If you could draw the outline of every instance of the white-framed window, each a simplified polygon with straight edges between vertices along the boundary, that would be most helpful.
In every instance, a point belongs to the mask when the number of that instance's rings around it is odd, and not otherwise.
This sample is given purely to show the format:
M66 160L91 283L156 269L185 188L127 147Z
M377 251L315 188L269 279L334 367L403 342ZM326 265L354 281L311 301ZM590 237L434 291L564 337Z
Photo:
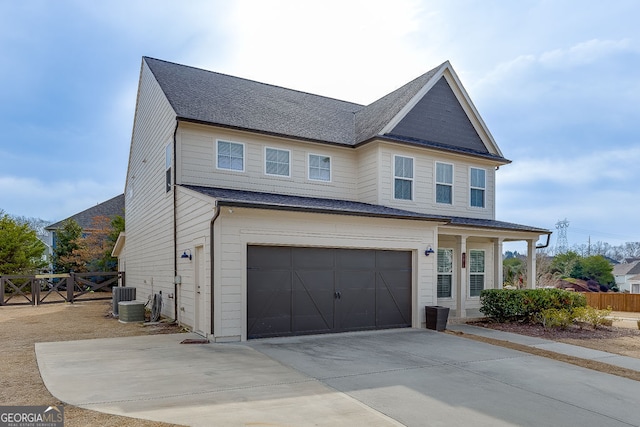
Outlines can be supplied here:
M170 192L172 188L172 143L168 143L165 148L165 163L166 185L166 192Z
M453 166L452 164L436 162L436 203L447 204L453 204Z
M469 269L470 273L469 282L469 295L472 297L478 297L484 288L485 280L485 250L469 250Z
M452 296L453 259L453 249L447 248L438 248L437 255L437 298L451 298Z
M401 200L413 200L413 183L414 175L413 168L414 158L395 155L394 158L394 198Z
M470 170L470 206L484 208L485 206L486 173L485 169L473 168L473 166Z
M244 144L226 141L218 140L216 148L216 164L218 169L230 170L244 172Z
M308 178L311 180L324 181L331 182L331 158L328 156L313 154L308 154Z
M290 150L280 149L265 147L265 174L277 176L290 177Z

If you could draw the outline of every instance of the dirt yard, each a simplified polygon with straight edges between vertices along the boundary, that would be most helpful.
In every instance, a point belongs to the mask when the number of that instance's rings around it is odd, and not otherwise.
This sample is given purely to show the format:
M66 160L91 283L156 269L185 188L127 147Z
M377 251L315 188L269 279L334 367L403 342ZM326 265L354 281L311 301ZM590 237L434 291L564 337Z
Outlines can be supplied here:
M63 404L51 395L43 384L38 368L35 353L35 342L44 342L132 336L181 332L177 326L164 324L143 327L138 324L127 324L121 323L110 315L111 301L90 301L71 304L51 304L36 306L0 306L0 337L2 344L0 348L0 375L2 379L0 390L0 405L59 405ZM65 426L109 426L158 427L171 425L161 423L100 413L65 404ZM78 360L77 364L82 364L83 360Z
M41 379L36 360L34 346L36 342L60 341L144 335L182 332L177 326L162 324L155 326L144 326L120 323L110 315L111 301L95 301L70 304L50 304L38 306L14 306L0 307L0 337L2 341L0 351L2 387L0 387L0 405L63 405L48 392ZM613 326L597 330L585 329L549 333L541 328L494 324L490 326L515 332L606 351L632 357L640 358L640 334L634 317L640 318L640 314L613 313L614 317L629 319L616 321ZM90 425L148 427L170 425L161 423L110 415L65 405L65 426L86 426ZM619 369L603 363L578 360L542 350L537 351L507 342L467 336L497 345L501 345L597 370L627 377L640 381L640 372ZM78 359L77 364L84 363Z

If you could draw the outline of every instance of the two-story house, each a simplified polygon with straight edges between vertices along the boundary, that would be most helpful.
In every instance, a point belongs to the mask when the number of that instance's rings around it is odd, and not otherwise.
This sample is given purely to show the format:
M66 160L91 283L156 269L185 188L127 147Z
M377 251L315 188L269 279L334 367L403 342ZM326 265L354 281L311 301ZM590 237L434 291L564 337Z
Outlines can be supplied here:
M477 312L481 290L502 286L502 244L508 241L528 242L528 285L535 279L535 245L541 235L550 235L548 230L495 220L495 175L500 166L508 164L448 61L369 105L360 105L145 57L142 62L126 183L126 270L128 286L137 286L139 298L161 293L164 303L162 313L217 341L243 340L247 338L402 327L424 327L426 305L450 306L452 317L465 317Z

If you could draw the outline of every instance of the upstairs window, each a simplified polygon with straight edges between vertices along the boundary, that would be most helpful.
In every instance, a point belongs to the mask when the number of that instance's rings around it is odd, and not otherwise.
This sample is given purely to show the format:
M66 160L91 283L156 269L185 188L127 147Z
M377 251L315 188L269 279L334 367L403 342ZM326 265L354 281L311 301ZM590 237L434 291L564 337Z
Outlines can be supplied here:
M165 149L165 162L166 184L166 192L170 192L172 188L172 172L171 174L172 166L172 143L168 143Z
M413 169L413 158L400 156L394 156L394 198L402 200L413 200L413 180L414 176Z
M437 295L438 298L452 298L452 285L453 263L453 249L441 249L439 248L437 252Z
M470 168L470 205L473 207L477 207L484 208L485 206L486 171L484 169Z
M244 170L244 144L224 141L217 141L217 168L243 172Z
M469 283L469 293L471 297L475 297L480 296L481 291L484 289L485 277L485 252L482 250L469 250L469 257L470 274Z
M265 173L268 175L290 177L290 151L281 149L270 148L266 147L265 150Z
M453 165L445 163L436 163L436 202L444 204L452 204L453 180Z
M327 181L327 182L331 180L331 160L329 156L325 156L312 154L309 154L309 179L312 180L323 181Z

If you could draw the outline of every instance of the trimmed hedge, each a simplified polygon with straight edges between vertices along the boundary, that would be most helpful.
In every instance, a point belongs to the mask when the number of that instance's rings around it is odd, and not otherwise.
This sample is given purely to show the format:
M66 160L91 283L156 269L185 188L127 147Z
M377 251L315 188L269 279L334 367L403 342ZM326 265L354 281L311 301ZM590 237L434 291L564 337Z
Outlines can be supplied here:
M530 322L534 320L535 316L545 310L552 309L560 310L565 309L572 310L577 307L586 307L586 297L579 293L552 288L553 289L518 289L514 290L494 289L483 290L480 295L481 305L480 312L490 318L499 322L518 321Z

